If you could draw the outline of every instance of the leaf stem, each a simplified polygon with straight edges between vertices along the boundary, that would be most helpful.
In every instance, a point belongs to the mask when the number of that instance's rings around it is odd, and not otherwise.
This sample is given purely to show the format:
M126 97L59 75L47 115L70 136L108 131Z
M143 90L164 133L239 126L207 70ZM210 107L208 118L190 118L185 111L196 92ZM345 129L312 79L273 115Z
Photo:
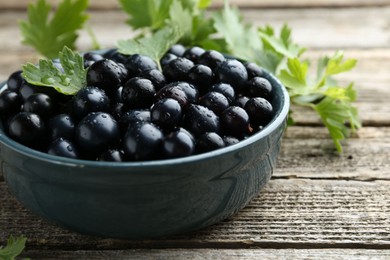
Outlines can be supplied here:
M92 27L87 23L86 25L85 23L85 28L92 41L92 48L93 50L97 50L101 49L101 46L97 39L96 35L92 29Z

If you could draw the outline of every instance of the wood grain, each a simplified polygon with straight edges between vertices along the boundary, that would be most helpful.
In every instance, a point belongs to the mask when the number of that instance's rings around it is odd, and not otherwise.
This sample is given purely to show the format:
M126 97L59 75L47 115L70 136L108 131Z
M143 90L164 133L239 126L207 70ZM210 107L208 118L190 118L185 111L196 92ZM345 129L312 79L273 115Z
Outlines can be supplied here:
M144 241L129 241L94 237L78 234L53 225L28 211L8 193L6 185L0 173L0 246L11 235L27 235L28 241L24 256L34 259L325 259L390 259L390 107L388 103L390 95L390 0L315 0L311 1L301 0L230 0L233 4L241 7L245 19L261 26L269 24L278 29L286 22L292 27L294 41L309 49L303 56L313 61L323 54L331 55L336 49L345 49L346 56L359 59L356 69L337 78L344 86L353 80L359 94L357 103L364 126L344 144L344 153L337 155L327 132L315 114L311 111L293 106L294 116L297 126L289 127L283 138L281 151L273 178L263 191L244 209L235 216L220 223L194 233ZM35 62L39 58L30 47L20 44L21 39L16 22L27 17L25 11L28 0L0 1L0 40L0 82L27 61ZM134 34L125 23L126 15L118 10L118 2L114 0L93 0L89 11L91 16L90 24L103 47L111 47L119 39L130 37ZM81 51L91 47L91 40L85 31L81 31L77 45ZM213 8L221 7L223 0L213 1ZM48 0L52 3L58 4L60 0Z
M279 259L305 259L309 260L326 259L342 260L347 259L361 260L368 259L386 260L390 258L390 250L373 250L351 249L248 249L244 250L240 249L135 249L133 250L114 250L88 251L84 250L70 251L26 251L22 256L34 259L40 259L44 260L57 259L130 259L144 260L142 259L155 260L160 260L167 259L172 260L176 259L183 260L222 259L239 259L243 260L256 259L268 260Z
M353 8L325 9L327 8L303 9L298 9L291 11L288 9L271 9L267 10L259 9L246 9L242 10L243 15L247 21L252 22L257 25L262 26L269 24L278 29L286 22L292 27L294 41L306 47L311 48L329 49L330 48L387 48L389 43L390 35L388 28L390 21L390 6L383 7ZM90 23L103 47L112 46L119 39L130 37L131 35L129 28L125 23L127 16L122 12L114 11L90 11ZM21 37L18 32L17 21L27 18L25 11L1 11L0 22L1 27L0 36L2 40L1 50L25 51L30 49L19 44ZM84 30L78 44L81 49L87 49L92 45L89 37Z
M329 179L375 180L379 179L390 180L390 128L384 128L365 127L359 130L356 136L349 139L344 144L344 151L342 155L335 152L333 143L330 139L326 129L319 127L289 127L285 135L282 144L282 148L274 175L275 177L294 178Z
M249 205L235 216L220 223L195 233L154 240L140 241L131 241L100 238L80 235L52 225L33 215L25 209L14 199L8 193L4 182L0 182L0 241L5 241L10 234L18 236L24 234L28 239L27 249L44 250L103 250L108 249L113 250L137 248L227 248L225 249L262 247L269 248L349 248L386 249L390 248L390 181L362 182L358 181L298 180L273 179L266 187Z

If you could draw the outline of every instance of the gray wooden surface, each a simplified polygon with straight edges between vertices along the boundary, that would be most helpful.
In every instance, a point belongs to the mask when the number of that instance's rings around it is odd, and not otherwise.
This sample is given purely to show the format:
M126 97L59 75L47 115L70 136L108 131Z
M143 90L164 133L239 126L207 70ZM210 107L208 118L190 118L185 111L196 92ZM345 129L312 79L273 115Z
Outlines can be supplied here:
M390 92L390 0L363 1L304 0L276 1L234 0L235 4L241 5L246 19L260 25L269 24L278 28L285 22L292 26L295 41L309 48L306 57L314 59L325 53L329 54L338 49L345 49L345 56L359 58L359 63L355 70L339 77L340 82L354 81L359 93L357 104L360 111L364 127L344 145L344 154L338 154L334 151L332 142L316 116L311 111L293 107L297 125L289 128L284 136L281 154L273 178L267 187L243 210L233 217L218 224L195 233L148 241L129 241L97 238L77 234L52 225L29 212L8 194L6 186L0 174L0 244L4 243L9 235L26 235L28 239L25 255L35 259L261 259L368 259L390 259L390 108L389 104ZM0 81L4 80L25 61L35 61L37 57L30 48L20 44L20 37L17 27L17 20L25 18L24 8L27 1L0 1ZM91 25L103 46L109 47L118 39L131 36L131 32L124 23L126 17L118 12L116 1L94 1ZM82 49L88 49L92 42L83 32L77 45ZM219 7L222 1L217 1L214 6Z

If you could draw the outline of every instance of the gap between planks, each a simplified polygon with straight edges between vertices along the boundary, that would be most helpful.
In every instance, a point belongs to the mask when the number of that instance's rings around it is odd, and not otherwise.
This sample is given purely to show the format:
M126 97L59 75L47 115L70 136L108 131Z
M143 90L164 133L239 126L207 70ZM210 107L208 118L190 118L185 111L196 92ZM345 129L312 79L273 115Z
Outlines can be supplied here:
M52 250L48 251L25 251L22 256L37 259L47 260L52 259L141 259L151 259L149 260L158 259L202 260L205 259L238 259L242 260L259 259L265 260L282 259L303 259L312 260L328 258L335 260L349 259L360 260L371 258L379 260L386 260L390 258L390 251L386 250L373 250L351 249L261 249L185 249L149 249L145 250L139 249L134 250L107 250L87 251L83 250L73 251L56 251Z
M294 180L272 180L258 196L245 208L234 216L220 223L196 232L161 239L138 241L132 241L113 239L106 239L81 235L52 225L30 213L8 194L4 183L0 183L0 192L4 194L0 199L1 208L0 212L0 241L5 241L10 234L17 236L24 234L28 239L28 249L65 250L115 250L137 248L284 248L311 248L390 249L390 181L361 182L350 181Z

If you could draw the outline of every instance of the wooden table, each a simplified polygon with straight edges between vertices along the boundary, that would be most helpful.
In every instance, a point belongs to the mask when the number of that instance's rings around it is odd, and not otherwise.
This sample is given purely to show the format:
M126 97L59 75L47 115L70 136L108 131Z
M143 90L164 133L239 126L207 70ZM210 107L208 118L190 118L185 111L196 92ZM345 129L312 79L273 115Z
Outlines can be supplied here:
M9 235L25 235L28 239L25 255L35 259L130 259L172 259L229 259L233 258L254 259L326 258L345 259L364 259L369 257L390 260L390 231L390 0L353 0L273 1L237 0L232 2L240 4L246 19L260 25L269 24L279 29L285 21L292 27L294 40L309 49L305 56L313 60L323 54L331 54L337 49L344 49L347 57L359 58L359 63L355 70L338 78L343 83L354 81L359 93L357 104L364 127L344 145L344 154L336 153L325 129L314 114L306 110L293 108L297 125L288 128L283 141L281 154L273 178L263 191L243 210L235 216L211 227L195 233L147 241L128 241L108 239L80 235L49 224L29 212L9 195L3 179L0 174L0 244L4 244ZM17 20L27 17L23 8L26 1L0 1L0 79L4 80L24 62L36 59L31 49L20 44L20 37L17 27ZM131 30L124 24L125 16L116 9L117 3L112 1L94 1L91 25L103 46L111 46L116 39L125 37ZM83 32L77 45L82 49L88 49L92 42Z

